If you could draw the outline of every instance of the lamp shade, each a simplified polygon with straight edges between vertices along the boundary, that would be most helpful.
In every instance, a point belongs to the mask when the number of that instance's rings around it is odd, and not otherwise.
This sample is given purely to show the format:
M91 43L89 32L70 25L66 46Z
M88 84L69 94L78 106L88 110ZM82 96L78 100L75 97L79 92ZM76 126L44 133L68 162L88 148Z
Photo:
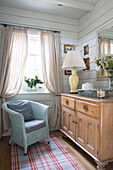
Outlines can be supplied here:
M78 51L69 51L67 54L63 64L62 69L72 70L74 68L77 70L81 70L86 68L86 66L82 57L81 53Z

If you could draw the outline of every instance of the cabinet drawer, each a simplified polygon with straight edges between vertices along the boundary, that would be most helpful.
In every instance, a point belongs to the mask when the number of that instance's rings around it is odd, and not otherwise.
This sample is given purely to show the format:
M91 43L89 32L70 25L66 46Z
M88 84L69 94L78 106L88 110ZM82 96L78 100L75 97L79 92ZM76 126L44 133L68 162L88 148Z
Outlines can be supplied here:
M61 103L62 105L72 109L75 110L75 99L62 96L61 99Z
M96 104L82 101L78 100L76 100L76 110L80 112L84 113L91 116L95 118L99 118L99 106Z

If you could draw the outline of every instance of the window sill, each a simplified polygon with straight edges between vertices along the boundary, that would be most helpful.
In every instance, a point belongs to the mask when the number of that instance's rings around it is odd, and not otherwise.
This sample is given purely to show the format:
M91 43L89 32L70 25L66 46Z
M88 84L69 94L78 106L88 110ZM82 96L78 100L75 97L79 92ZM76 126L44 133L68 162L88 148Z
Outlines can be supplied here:
M18 95L23 95L23 94L27 95L28 93L28 95L31 94L29 95L34 94L32 95L39 94L50 94L49 90L48 92L40 91L42 92L36 91L27 91L25 92L19 92Z
M20 95L23 94L27 95L28 94L32 95L33 93L33 95L38 94L50 94L50 91L46 88L44 84L40 85L36 87L36 91L33 89L29 89L25 87L27 86L23 86L18 94Z

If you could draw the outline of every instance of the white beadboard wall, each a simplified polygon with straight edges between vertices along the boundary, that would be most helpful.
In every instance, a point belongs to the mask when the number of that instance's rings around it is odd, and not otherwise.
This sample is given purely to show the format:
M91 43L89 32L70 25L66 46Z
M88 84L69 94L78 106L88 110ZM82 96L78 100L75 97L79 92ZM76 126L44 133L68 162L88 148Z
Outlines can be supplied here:
M111 29L107 29L103 31L100 33L99 34L100 37L109 38L107 39L112 39L113 41L113 27L109 28Z
M108 88L108 81L96 81L96 70L95 72L96 66L94 62L94 58L95 58L97 54L96 53L97 48L96 45L96 31L100 29L106 25L107 24L113 21L113 0L100 0L96 5L94 10L91 12L86 13L84 16L79 19L79 49L81 52L84 58L90 57L90 71L79 72L80 81L79 84L79 88L81 88L82 84L88 82L93 84L94 86L94 88ZM84 46L88 44L89 46L89 54L84 56L83 49Z
M106 81L96 81L96 76L95 65L93 61L96 56L96 31L105 25L113 20L113 0L100 0L96 5L94 11L86 13L85 15L78 20L70 18L57 16L34 11L16 8L5 6L0 6L0 23L9 24L39 28L53 30L59 30L61 33L61 54L62 64L63 62L66 54L64 54L64 44L74 44L76 48L74 49L79 49L81 52L84 58L90 57L90 70L88 71L82 71L78 72L78 73L80 80L79 84L79 88L81 88L82 83L88 82L93 83L94 87L97 88L107 88L108 86L108 82ZM16 99L27 99L41 102L50 106L49 113L49 118L50 116L54 97L53 95L49 93L43 94L38 93L40 94L32 93L34 94L19 94L14 97L11 98L11 100ZM68 82L69 76L63 74L63 91L65 92L69 92L70 88L69 89L69 84ZM83 47L88 44L89 46L89 55L83 55ZM0 48L1 46L1 24L0 26Z
M79 47L78 40L78 20L65 17L61 17L59 16L42 13L29 10L22 9L5 6L0 6L0 23L16 25L23 26L27 26L29 27L53 30L57 30L61 32L61 56L62 61L63 63L66 54L64 54L64 44L71 44L75 45L76 49ZM10 99L10 100L19 99L27 99L40 102L46 104L50 106L49 113L49 117L50 117L54 96L50 93L43 94L39 93L39 94L34 93L32 94L19 94L11 98ZM64 73L63 76L63 91L65 92L69 92L68 76L64 76ZM1 24L0 26L0 45L1 43Z

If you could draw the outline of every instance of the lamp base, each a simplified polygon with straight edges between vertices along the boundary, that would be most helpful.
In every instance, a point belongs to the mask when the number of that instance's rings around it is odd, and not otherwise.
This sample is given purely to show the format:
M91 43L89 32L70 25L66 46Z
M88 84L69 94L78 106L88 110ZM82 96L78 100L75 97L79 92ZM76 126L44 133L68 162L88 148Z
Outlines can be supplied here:
M78 92L70 92L70 94L78 94Z
M71 90L70 89L70 93L75 94L77 93L77 90L79 79L78 75L76 73L76 69L72 69L72 74L69 78L69 82Z

